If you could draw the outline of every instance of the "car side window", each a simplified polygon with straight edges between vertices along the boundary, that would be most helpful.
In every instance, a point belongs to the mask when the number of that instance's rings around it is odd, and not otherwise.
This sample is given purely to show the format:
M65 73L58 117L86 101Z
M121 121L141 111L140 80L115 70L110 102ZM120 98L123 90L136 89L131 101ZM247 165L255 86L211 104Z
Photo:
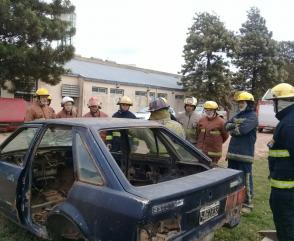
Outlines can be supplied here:
M23 164L24 157L38 129L37 127L32 127L30 128L24 128L9 142L1 149L0 156L0 161L2 161L6 162L20 166Z
M76 154L77 162L78 168L77 166L78 172L78 177L80 181L98 185L103 185L103 180L102 176L99 171L97 166L95 165L94 160L90 154L89 151L84 143L81 138L79 134L76 134Z

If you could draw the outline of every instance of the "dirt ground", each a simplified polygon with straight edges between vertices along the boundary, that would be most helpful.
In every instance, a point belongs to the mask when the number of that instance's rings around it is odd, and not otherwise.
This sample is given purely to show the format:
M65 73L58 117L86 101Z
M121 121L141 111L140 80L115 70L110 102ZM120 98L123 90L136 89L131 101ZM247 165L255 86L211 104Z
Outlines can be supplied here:
M257 141L255 145L255 159L261 158L265 158L267 155L268 149L266 144L269 142L272 137L272 133L270 132L266 132L268 133L258 133L257 136ZM228 148L229 140L227 140L223 147L223 156L221 160L220 164L226 166L225 161L225 156L227 152ZM12 133L0 133L0 145L8 136Z

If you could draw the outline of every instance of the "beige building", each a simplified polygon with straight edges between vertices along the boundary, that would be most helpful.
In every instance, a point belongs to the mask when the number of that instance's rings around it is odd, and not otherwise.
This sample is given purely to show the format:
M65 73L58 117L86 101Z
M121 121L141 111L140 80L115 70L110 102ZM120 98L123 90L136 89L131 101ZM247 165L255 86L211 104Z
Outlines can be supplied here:
M65 67L71 70L71 73L62 77L62 81L58 84L54 86L48 85L40 81L38 87L44 87L48 89L53 99L51 105L57 113L61 109L60 102L64 96L70 96L74 98L76 102L76 106L80 114L84 114L88 112L87 101L92 96L96 96L102 101L102 111L106 112L108 115L112 115L119 108L116 104L120 96L125 95L129 96L134 101L134 105L131 109L134 113L147 106L151 99L155 97L165 97L176 112L183 110L184 93L181 87L177 84L180 80L180 76L178 75L131 66L119 64L112 62L89 58L76 57L67 63ZM2 89L1 92L1 97L24 97L28 98L32 93L25 93L18 91L13 95Z

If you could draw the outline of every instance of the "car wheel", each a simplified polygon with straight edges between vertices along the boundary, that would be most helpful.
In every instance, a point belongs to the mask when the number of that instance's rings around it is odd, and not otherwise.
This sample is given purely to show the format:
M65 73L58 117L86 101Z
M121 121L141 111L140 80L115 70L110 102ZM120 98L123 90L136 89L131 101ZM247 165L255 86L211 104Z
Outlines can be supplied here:
M258 132L261 133L262 133L263 129L264 128L258 128Z

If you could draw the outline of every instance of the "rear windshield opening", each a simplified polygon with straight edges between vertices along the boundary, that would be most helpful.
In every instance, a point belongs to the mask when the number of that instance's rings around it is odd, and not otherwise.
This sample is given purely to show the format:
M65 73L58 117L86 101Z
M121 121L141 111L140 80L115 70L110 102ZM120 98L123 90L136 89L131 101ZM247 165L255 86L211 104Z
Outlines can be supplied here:
M163 129L159 128L130 128L128 129L117 129L101 131L99 133L105 144L121 170L132 185L137 186L143 186L171 180L185 176L194 174L209 169L199 162L199 158L196 153L188 147L181 143L177 137L170 134Z

